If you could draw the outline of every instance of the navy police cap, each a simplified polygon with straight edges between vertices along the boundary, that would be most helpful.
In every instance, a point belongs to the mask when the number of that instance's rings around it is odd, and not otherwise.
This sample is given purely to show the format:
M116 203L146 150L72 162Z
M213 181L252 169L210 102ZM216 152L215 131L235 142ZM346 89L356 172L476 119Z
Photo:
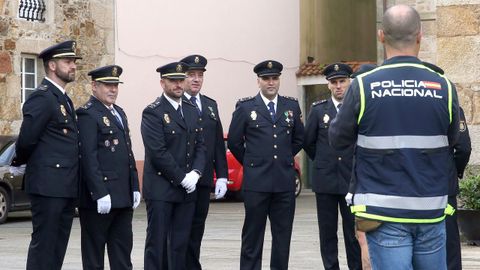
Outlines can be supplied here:
M348 65L343 63L333 63L324 68L323 73L325 75L327 80L332 80L330 79L349 77L353 72L352 68Z
M119 76L121 75L123 70L120 66L116 65L110 65L102 67L101 67L88 72L88 75L92 77L92 81L100 82L108 84L122 83L124 83L119 80Z
M274 60L266 60L256 65L253 70L257 75L258 77L271 76L277 76L281 75L281 71L283 70L283 65L280 63Z
M81 59L83 58L76 55L76 42L73 40L69 40L54 45L49 47L45 49L39 54L39 58L41 58L45 61L52 59L68 58Z
M188 65L189 66L188 70L199 70L206 71L207 60L204 56L198 55L190 55L180 60L180 62L182 62Z
M186 77L185 73L188 69L188 65L182 62L173 62L157 68L156 71L160 73L161 77L161 78L176 79L185 79Z
M352 79L364 73L374 69L378 66L374 64L364 64L360 66L358 70L350 75L350 76Z

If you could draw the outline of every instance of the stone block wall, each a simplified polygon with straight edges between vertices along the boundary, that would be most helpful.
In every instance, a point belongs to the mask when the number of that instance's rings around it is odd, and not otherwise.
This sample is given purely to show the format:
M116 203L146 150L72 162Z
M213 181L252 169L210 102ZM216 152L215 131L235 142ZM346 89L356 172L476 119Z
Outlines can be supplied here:
M456 85L460 103L465 112L472 142L473 149L470 164L480 165L480 0L385 0L377 0L377 21L380 23L385 1L387 7L397 4L406 4L412 6L418 10L422 19L423 39L420 54L420 59L434 63L443 68L447 76ZM383 49L379 43L379 63L383 58Z
M21 110L21 54L28 54L36 55L47 47L61 41L72 39L77 40L77 52L84 58L77 61L77 72L76 81L67 85L67 91L76 106L82 105L88 98L90 94L90 81L87 75L88 71L99 66L114 63L115 50L114 29L114 1L106 0L44 0L46 7L44 22L34 21L28 21L18 17L19 0L0 0L0 134L16 134L19 129L22 117ZM42 61L38 60L38 69L40 81L44 74Z

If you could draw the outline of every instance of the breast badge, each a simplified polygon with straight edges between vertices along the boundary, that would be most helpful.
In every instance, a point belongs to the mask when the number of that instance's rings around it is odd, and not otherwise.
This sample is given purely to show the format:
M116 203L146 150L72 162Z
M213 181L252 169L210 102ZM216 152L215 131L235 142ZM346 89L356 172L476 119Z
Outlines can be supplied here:
M108 118L106 117L108 116L104 116L103 119L104 124L109 127L110 126L110 122Z
M285 119L285 120L288 124L292 122L293 122L293 111L289 110L287 111L285 111L284 114L286 118Z
M110 145L110 141L109 140L105 140L104 145L105 143L105 147L109 147Z
M67 116L67 113L65 108L64 105L60 105L60 110L63 116Z
M330 118L328 114L325 114L323 118L323 120L325 124L329 122Z
M208 106L208 108L210 112L209 114L212 119L216 120L216 116L212 107L210 106Z
M164 121L168 124L170 124L170 118L168 114L166 112L164 115Z
M250 116L253 121L255 121L257 119L257 115L256 111L251 111L251 112Z

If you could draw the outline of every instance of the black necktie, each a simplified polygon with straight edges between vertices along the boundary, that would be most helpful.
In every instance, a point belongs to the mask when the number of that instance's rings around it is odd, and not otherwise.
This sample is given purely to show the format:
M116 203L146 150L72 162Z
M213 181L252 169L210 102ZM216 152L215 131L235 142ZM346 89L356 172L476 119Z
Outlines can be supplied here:
M72 101L69 97L65 91L65 94L64 94L67 101L67 104L70 110L70 112L73 112L74 110L73 102Z
M337 107L337 111L340 110L340 109L342 105L342 103L338 103Z
M182 119L183 119L183 114L182 109L180 104L177 108L177 112Z
M118 113L117 114L113 107L111 108L110 109L111 113L115 116L115 118L122 128L123 128L123 123L121 119L121 118Z
M199 107L197 103L196 104L196 100L197 100L195 96L191 96L190 100L196 108L197 110L198 115L201 116L201 112Z
M268 106L270 114L272 121L276 120L275 119L275 113L274 102L270 101L268 104Z

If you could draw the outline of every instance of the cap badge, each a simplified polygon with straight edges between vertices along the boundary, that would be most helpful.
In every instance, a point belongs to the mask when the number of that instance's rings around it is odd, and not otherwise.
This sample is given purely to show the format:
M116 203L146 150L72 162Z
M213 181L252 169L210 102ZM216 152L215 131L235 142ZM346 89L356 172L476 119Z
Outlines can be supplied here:
M177 73L178 72L182 72L182 65L180 64L178 64L176 68Z
M71 48L74 53L76 50L76 42L72 42L72 47Z
M108 118L106 117L108 116L103 116L103 121L106 126L110 126L110 122Z
M170 124L170 118L168 114L166 112L164 115L164 119L167 124Z
M194 60L194 61L197 65L200 61L199 57L197 55Z
M117 67L113 67L112 71L112 75L113 77L117 77L118 73L118 71Z
M271 61L269 61L267 65L267 68L272 69L273 65Z
M63 116L67 116L66 110L64 105L60 105L60 109Z
M329 122L330 118L328 114L325 114L323 118L323 120L325 124Z
M338 64L335 64L334 66L334 70L337 71L339 70L339 68Z
M257 115L256 111L251 111L250 118L251 116L251 119L255 121L257 119Z

